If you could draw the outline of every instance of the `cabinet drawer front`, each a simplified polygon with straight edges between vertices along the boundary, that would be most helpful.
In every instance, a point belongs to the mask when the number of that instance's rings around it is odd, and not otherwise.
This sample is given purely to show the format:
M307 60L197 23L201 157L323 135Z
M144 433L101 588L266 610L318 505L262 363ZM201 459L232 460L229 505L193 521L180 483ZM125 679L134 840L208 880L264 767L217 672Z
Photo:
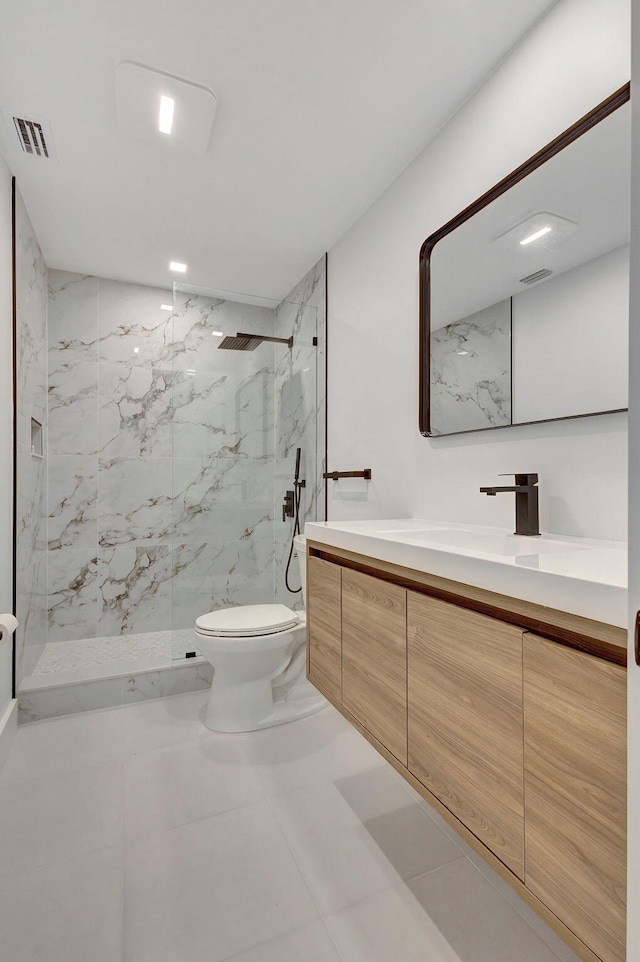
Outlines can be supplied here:
M343 706L399 760L406 765L407 759L406 668L406 590L374 577L345 569L342 578L342 614Z
M308 649L308 676L311 682L317 681L338 703L341 699L342 681L341 592L341 567L314 557L308 557L307 562L307 618L309 638Z
M408 767L412 773L521 879L524 875L523 724L522 717L522 631L495 619L410 591L408 595Z
M605 962L623 962L625 955L626 819L626 672L622 667L526 633L524 645L526 885Z

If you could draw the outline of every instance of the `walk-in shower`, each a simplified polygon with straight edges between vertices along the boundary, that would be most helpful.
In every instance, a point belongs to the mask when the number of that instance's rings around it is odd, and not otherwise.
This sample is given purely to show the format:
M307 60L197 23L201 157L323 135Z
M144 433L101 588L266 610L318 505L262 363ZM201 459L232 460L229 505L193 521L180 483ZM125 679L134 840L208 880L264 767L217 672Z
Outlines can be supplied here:
M195 617L229 605L280 602L294 607L300 602L285 589L285 577L293 519L282 518L281 505L295 471L296 449L301 447L306 487L300 505L300 522L321 517L325 438L325 264L324 257L280 304L258 306L187 289L164 290L46 269L28 261L35 248L24 243L25 286L36 273L48 287L48 302L25 292L17 316L19 356L17 519L18 556L18 687L24 689L70 683L74 677L107 679L114 664L132 673L160 658L185 666L192 663ZM43 425L43 455L31 454L31 417ZM241 350L217 350L228 340L249 339Z

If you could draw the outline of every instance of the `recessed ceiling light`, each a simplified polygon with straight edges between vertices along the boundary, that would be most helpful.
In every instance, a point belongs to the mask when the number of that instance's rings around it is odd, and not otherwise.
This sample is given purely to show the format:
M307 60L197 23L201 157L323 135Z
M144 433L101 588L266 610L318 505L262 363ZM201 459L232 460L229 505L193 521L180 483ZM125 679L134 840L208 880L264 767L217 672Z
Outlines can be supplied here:
M213 336L221 337L223 336L223 332L217 331L212 331L211 334Z
M579 225L573 221L548 211L541 210L529 216L518 224L510 228L494 239L496 245L519 255L528 254L536 256L544 252L553 252L564 239L579 229Z
M166 304L161 304L160 306L162 310L168 311L172 311L174 306Z
M138 354L140 349L138 348L140 347L134 347L133 352L135 353L133 354Z
M170 270L175 272L184 273L187 269L187 265L183 263L171 261L169 265Z
M116 98L118 123L126 134L137 140L162 149L175 149L201 156L207 154L216 108L216 95L208 88L149 66L134 61L124 60L118 64L116 72Z
M529 235L518 243L523 246L533 242L551 232L553 227L548 226L544 226L538 230L533 233Z
M461 350L456 353L459 355L468 355L469 353L469 352L465 350Z
M175 102L174 98L165 95L161 95L160 100L160 105L158 123L158 128L161 133L168 134L172 133Z

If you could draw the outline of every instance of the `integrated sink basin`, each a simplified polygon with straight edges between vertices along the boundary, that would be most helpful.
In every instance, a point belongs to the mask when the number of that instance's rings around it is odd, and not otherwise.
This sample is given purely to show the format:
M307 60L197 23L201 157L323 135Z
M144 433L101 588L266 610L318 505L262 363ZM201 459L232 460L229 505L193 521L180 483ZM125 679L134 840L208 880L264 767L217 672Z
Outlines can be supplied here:
M523 536L513 534L513 530L421 519L391 519L344 522L308 522L305 527L306 538L316 542L437 576L624 628L627 624L627 552L625 543L553 535Z
M496 555L514 558L526 556L587 550L585 546L572 542L551 539L543 535L532 537L504 533L494 533L455 529L432 529L409 531L401 529L395 531L384 530L377 533L384 538L394 538L400 535L406 542L428 546L447 546L485 555Z

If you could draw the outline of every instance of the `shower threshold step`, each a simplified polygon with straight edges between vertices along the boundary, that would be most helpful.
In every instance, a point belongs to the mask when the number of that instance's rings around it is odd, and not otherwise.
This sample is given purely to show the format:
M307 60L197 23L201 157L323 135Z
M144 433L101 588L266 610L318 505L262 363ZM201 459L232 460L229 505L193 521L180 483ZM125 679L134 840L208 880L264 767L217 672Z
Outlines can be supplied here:
M128 636L47 643L33 674L23 680L18 695L20 724L78 712L118 706L144 700L209 688L212 677L212 667L200 656L178 659L172 657L174 649L194 650L192 629L182 629L178 631L147 632Z

